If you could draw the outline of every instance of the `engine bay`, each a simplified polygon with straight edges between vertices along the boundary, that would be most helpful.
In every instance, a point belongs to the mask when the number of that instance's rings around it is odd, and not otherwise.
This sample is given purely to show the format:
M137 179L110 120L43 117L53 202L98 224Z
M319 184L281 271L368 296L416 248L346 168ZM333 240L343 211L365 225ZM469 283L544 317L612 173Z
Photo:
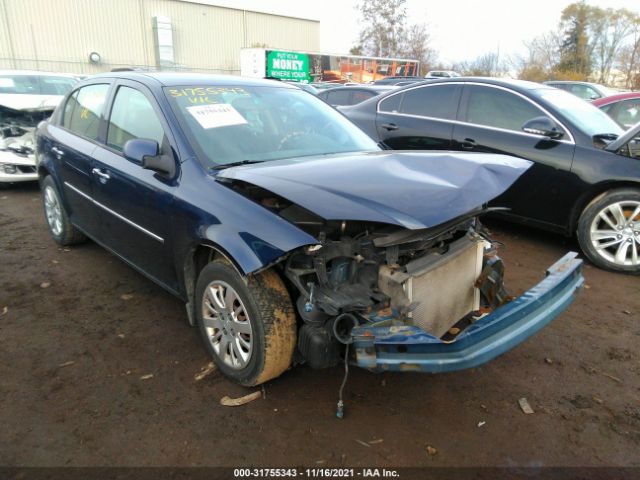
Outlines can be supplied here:
M411 230L381 223L354 221L327 221L299 206L262 188L240 181L227 182L230 187L314 236L319 243L294 250L276 266L290 283L291 295L301 322L298 334L298 350L302 360L314 368L329 367L339 363L343 345L352 342L351 330L358 325L413 325L436 337L451 342L464 329L510 299L504 288L502 262L496 254L496 246L477 217L485 210L477 210L432 228Z

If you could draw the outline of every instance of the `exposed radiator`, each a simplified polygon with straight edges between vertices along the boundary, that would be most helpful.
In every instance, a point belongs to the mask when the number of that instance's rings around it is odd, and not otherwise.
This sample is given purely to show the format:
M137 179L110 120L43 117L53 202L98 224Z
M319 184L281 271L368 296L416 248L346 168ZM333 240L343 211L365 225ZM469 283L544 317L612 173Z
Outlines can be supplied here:
M406 272L394 271L386 266L381 267L379 274L379 285L381 290L391 297L391 308L405 307L414 302L418 305L409 315L413 324L438 337L442 336L456 323L467 314L479 308L480 294L474 283L481 273L485 241L478 237L472 238L467 236L452 243L445 254L431 254L409 263L406 267Z

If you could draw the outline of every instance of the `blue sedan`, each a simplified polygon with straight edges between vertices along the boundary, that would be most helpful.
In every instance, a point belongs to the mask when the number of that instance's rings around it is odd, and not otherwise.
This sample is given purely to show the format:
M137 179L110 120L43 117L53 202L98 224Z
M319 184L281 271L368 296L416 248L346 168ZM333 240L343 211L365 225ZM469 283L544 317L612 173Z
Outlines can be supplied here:
M199 328L205 346L222 373L242 385L257 385L282 374L295 360L319 369L345 361L373 370L453 371L476 366L497 356L534 334L569 306L582 282L581 261L571 252L549 269L546 278L521 297L511 298L503 286L503 264L490 237L478 219L490 200L502 194L532 164L525 160L494 154L405 152L384 151L342 115L322 101L294 87L277 82L192 74L122 72L92 76L71 90L48 121L41 123L36 134L37 162L46 219L52 237L59 245L72 245L90 238L185 302L189 322Z

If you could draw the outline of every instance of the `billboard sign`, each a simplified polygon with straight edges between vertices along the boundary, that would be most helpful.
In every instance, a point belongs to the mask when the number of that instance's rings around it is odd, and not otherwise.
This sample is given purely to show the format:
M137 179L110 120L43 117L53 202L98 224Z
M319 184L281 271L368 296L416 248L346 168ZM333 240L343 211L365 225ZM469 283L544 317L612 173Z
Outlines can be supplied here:
M267 69L266 76L269 77L302 82L310 82L312 79L309 70L309 56L304 53L292 52L273 50L267 51Z

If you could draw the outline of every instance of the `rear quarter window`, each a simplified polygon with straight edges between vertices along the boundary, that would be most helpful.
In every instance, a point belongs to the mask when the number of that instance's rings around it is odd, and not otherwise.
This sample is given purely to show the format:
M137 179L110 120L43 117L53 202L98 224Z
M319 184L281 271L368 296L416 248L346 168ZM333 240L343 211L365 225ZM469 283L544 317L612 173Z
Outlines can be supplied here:
M379 110L383 112L396 113L399 111L400 105L402 100L403 94L399 92L399 94L389 96L383 99L379 104Z

